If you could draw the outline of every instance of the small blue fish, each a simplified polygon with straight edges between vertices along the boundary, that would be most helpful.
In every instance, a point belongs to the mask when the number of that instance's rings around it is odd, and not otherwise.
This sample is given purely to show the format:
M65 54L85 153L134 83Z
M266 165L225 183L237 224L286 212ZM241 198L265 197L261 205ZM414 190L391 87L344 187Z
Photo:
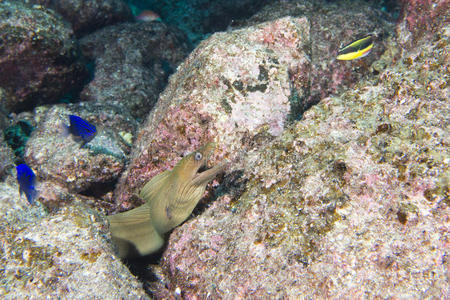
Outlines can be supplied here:
M24 164L20 164L16 167L17 173L17 180L19 184L19 192L21 196L24 192L26 196L29 203L32 204L34 203L34 198L36 197L37 193L35 186L36 177L34 173L30 167L28 165Z
M83 142L82 147L94 138L97 131L95 126L78 116L74 115L69 115L70 122L70 126L66 126L67 132L82 140Z

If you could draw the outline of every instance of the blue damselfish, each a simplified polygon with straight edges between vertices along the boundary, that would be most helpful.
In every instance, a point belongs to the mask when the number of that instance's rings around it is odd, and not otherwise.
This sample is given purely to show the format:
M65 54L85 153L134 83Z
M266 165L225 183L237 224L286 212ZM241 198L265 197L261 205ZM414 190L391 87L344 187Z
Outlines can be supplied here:
M87 121L78 116L74 115L69 115L70 123L70 124L67 128L69 132L70 133L76 137L78 137L82 139L83 143L83 145L87 143L93 139L94 138L97 131L95 126Z
M19 192L21 196L24 192L26 196L29 203L32 204L34 203L34 200L37 194L35 187L36 176L32 170L28 165L24 164L20 164L16 166L17 174L17 180L19 184Z

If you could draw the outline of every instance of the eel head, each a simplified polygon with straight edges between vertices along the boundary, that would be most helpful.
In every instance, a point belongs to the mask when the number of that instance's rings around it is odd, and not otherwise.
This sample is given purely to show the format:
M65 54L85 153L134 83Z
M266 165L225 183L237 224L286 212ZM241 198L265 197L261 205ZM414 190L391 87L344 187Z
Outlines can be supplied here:
M208 160L216 145L215 143L208 143L197 150L191 153L182 159L173 170L174 174L179 178L181 178L195 186L200 186L205 185L215 177L219 173L226 167L226 161L209 169L203 170L206 168Z

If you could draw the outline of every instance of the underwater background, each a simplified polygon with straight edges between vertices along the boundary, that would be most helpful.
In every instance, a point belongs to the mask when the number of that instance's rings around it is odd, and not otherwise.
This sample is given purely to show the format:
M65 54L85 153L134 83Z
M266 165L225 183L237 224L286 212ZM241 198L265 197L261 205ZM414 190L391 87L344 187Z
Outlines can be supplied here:
M4 0L0 2L0 244L0 298L5 299L71 298L78 299L240 299L409 298L444 298L448 295L450 139L449 66L449 0L238 0L147 1L129 0ZM138 222L140 215L126 212L160 202L161 213L152 208L143 218L158 230L158 247L141 257L121 258L111 219L122 213L128 225ZM202 163L186 163L190 158ZM191 207L183 206L188 199Z

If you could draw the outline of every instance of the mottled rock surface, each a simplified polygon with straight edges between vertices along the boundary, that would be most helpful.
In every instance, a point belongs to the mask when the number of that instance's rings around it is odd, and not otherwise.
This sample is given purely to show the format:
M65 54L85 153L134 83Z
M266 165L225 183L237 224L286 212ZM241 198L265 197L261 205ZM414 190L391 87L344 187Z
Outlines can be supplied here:
M378 67L374 70L373 63L378 60L385 50L390 39L394 34L394 21L393 17L372 6L368 1L352 1L350 6L338 1L297 1L277 1L267 5L249 19L235 24L238 27L247 26L287 16L302 17L307 17L311 25L310 30L310 43L307 47L311 63L310 75L293 70L291 75L294 79L298 76L307 76L309 83L309 89L306 97L298 96L298 106L301 113L328 95L345 90L363 78L375 72L379 72L382 68ZM336 59L338 48L370 33L374 36L375 45L371 53L363 59L348 61L340 61Z
M201 44L185 61L171 78L167 87L140 132L133 149L132 160L129 167L122 177L115 194L117 203L123 208L129 207L140 201L134 196L147 181L160 172L170 168L187 152L193 151L201 145L213 140L219 144L212 158L212 164L224 159L237 160L246 151L264 143L281 134L291 111L291 104L289 100L291 85L289 70L294 69L307 74L309 67L309 59L302 49L309 41L309 24L305 18L287 18L232 32L215 34ZM300 86L306 86L306 82L299 79L295 82Z
M416 47L418 42L424 41L424 37L430 39L443 24L448 24L448 17L450 9L450 2L446 0L401 0L402 8L402 12L399 19L399 23L397 27L397 34L399 43L401 43L404 48L409 49Z
M302 120L297 122L267 147L263 147L248 154L244 176L249 179L243 194L237 199L224 194L201 215L174 230L162 262L165 284L170 292L160 286L160 296L179 291L184 297L297 298L445 298L448 293L448 260L450 155L448 146L450 142L449 125L450 121L449 90L444 78L450 63L444 52L450 41L449 25L434 33L436 38L409 52L374 79L357 84L354 89L339 96L326 98L306 112Z
M9 124L8 112L6 108L6 104L7 100L6 98L7 96L6 91L2 88L0 86L0 131L3 131Z
M81 45L84 55L94 62L94 78L82 91L81 96L82 100L91 100L120 105L131 112L134 116L140 119L145 118L154 105L159 94L166 85L168 76L176 69L178 65L186 56L189 49L187 45L185 36L177 30L159 22L141 22L110 26L85 37L81 41Z
M131 10L123 0L92 0L88 1L82 0L23 0L24 2L34 4L40 4L57 12L66 20L71 23L74 33L79 37L88 33L92 32L108 25L131 20L132 18Z
M14 166L14 154L12 150L7 144L4 139L3 135L0 130L0 180L4 179L5 176L10 173L11 170Z
M0 270L0 298L5 299L40 299L49 298L90 299L94 296L106 299L147 299L141 284L113 254L107 227L104 216L88 208L78 200L56 212L51 214L47 213L40 203L30 206L24 197L19 198L18 187L12 177L6 182L0 182L0 262L2 266Z
M130 150L131 140L127 140L127 136L133 136L137 125L132 116L128 115L119 108L111 105L89 102L69 105L58 105L50 108L44 107L37 108L37 127L28 141L25 153L25 160L37 173L39 177L56 182L74 192L94 193L97 197L101 195L100 190L112 185L124 168L127 160L127 155ZM82 142L75 139L72 135L64 137L63 126L69 124L69 114L74 114L83 118L97 127L97 133L91 141L82 147Z
M42 7L32 8L14 1L2 1L0 7L0 86L5 92L5 98L4 109L17 111L30 109L39 104L53 102L66 93L80 87L87 75L85 67L79 60L79 53L77 45L73 37L73 32L69 25L65 23L61 17L53 12Z

